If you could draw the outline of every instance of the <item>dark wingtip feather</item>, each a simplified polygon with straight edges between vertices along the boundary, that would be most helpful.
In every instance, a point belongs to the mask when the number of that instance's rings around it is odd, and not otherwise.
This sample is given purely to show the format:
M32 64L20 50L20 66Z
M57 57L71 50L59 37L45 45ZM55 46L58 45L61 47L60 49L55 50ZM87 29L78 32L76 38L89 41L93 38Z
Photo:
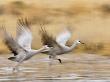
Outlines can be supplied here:
M49 47L53 47L56 43L55 39L50 35L48 34L45 28L41 27L39 32L41 36L41 40L43 44L44 45L48 45Z
M4 39L2 39L4 43L13 54L15 55L19 54L15 51L17 50L15 50L10 46L13 44L14 40L10 34L9 34L4 26L2 26L0 27L0 31L1 31L3 36L1 37Z

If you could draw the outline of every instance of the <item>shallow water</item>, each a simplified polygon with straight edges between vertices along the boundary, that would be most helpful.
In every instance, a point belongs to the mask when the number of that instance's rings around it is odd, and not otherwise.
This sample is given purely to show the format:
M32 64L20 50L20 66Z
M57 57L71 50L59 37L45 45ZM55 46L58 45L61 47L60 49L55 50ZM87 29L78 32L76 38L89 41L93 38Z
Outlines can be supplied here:
M54 61L52 65L50 65L50 62L47 55L38 55L32 58L28 61L25 61L19 68L19 72L14 72L13 73L12 68L15 64L15 62L7 60L8 56L11 56L9 55L1 55L0 58L0 82L6 81L11 82L20 82L24 81L28 82L32 81L34 82L39 81L39 80L43 82L47 81L47 82L52 80L52 82L55 80L60 80L60 82L64 80L69 80L71 82L71 80L107 80L109 81L110 79L110 61L109 57L102 56L91 54L82 54L78 55L72 54L66 54L68 55L63 55L58 58L61 58L63 63L61 64L58 63L58 61ZM102 81L98 81L100 82Z

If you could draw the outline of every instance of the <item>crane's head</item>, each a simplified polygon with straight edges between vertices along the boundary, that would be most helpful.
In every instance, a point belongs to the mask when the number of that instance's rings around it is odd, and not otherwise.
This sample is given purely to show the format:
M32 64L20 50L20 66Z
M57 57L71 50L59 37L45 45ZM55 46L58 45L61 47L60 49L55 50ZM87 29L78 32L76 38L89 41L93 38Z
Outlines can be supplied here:
M85 44L79 40L76 40L76 43L79 44Z

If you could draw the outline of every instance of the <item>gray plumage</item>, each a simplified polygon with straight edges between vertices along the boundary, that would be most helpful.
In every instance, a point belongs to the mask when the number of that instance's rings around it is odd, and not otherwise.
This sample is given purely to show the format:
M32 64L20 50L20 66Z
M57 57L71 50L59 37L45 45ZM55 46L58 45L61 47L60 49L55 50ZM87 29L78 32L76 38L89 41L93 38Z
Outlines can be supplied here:
M70 39L71 35L71 31L67 29L66 29L60 34L58 34L60 35L55 38L51 35L49 34L48 33L45 29L46 28L41 27L40 32L41 38L41 42L42 40L43 45L48 45L49 48L50 46L50 50L48 51L43 51L42 53L48 54L49 56L49 58L54 59L56 59L59 60L60 64L61 62L62 64L61 59L58 59L57 56L57 55L61 55L65 53L71 52L77 45L81 43L81 41L77 40L75 40L73 44L71 45L73 46L68 47L70 46L66 46L67 41Z
M45 50L48 50L48 47L47 46L43 46L43 47L37 50L35 50L31 49L32 37L31 31L30 24L27 19L18 19L18 20L17 35L15 40L11 35L11 34L8 33L4 27L1 29L4 36L3 35L3 40L6 45L8 48L14 55L13 57L9 57L8 59L19 63L15 66L14 70L18 68L16 67L20 66L18 65L24 61L29 59L33 56Z

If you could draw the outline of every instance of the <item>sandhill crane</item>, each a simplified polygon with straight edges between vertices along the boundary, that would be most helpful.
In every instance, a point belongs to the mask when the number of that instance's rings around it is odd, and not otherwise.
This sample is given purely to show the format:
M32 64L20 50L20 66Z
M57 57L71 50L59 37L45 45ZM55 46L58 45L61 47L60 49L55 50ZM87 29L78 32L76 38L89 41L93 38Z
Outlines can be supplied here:
M46 32L45 28L41 27L40 32L41 36L41 40L43 44L44 45L48 45L49 48L50 46L50 50L48 51L43 51L42 53L48 54L50 59L52 59L53 61L53 59L57 60L61 63L62 63L61 59L57 58L57 55L59 55L70 52L79 44L85 44L83 43L79 40L75 40L73 44L71 45L73 46L68 47L70 46L66 46L67 41L68 41L71 36L71 32L72 33L68 28L64 31L61 33L55 38L53 36L49 35L47 31Z
M12 34L9 34L6 30L4 26L3 28L2 26L1 31L4 37L3 36L3 40L6 45L9 49L14 55L13 57L10 57L7 59L17 62L17 66L16 64L14 68L12 69L14 70L18 70L18 66L24 61L29 59L36 54L37 54L45 50L48 50L49 49L46 45L41 48L37 50L31 49L32 37L30 25L29 21L26 19L18 19L18 20L17 35L15 40L11 35Z

